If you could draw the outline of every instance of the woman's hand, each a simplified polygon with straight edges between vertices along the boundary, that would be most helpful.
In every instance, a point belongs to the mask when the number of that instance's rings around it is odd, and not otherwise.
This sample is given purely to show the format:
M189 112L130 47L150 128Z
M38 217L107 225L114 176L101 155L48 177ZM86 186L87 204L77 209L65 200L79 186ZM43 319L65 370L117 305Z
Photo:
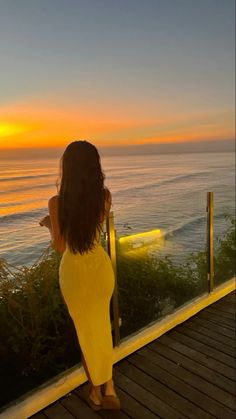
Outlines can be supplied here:
M51 216L47 215L46 216L42 218L39 222L40 227L41 226L44 226L48 228L49 229L51 229L51 222L50 217Z

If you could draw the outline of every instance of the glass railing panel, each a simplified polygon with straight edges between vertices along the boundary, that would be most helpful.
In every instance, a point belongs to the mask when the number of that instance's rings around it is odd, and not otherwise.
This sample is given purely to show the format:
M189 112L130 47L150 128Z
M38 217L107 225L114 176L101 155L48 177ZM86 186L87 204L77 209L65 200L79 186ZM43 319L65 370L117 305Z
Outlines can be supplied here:
M30 267L15 268L1 259L0 264L0 338L1 343L0 347L1 355L0 360L1 382L5 384L1 386L0 405L4 405L72 366L80 361L80 351L73 323L69 315L60 293L58 279L58 269L60 261L59 255L52 250L48 250L36 264Z
M183 211L183 207L176 204L164 209L159 205L149 206L150 216L146 215L145 222L147 229L142 231L137 220L141 219L142 207L139 215L137 206L136 210L136 221L120 222L117 216L115 220L117 227L117 276L119 296L119 306L122 323L120 330L122 338L140 329L172 312L195 297L207 292L208 288L207 277L206 248L206 193L191 193L191 206ZM156 217L156 224L152 223Z
M227 186L226 184L224 194L219 191L214 193L214 285L216 286L234 277L235 275L235 203L235 191L230 182Z

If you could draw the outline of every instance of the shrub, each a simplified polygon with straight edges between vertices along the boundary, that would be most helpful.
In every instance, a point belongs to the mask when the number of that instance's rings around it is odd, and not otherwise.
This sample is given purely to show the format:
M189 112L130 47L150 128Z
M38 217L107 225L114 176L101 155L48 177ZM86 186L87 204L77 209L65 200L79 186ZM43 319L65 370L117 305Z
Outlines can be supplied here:
M214 278L216 286L217 285L223 282L228 279L235 277L235 257L236 253L235 230L235 219L230 216L226 216L229 222L229 226L226 232L222 238L218 237L217 240L217 245L214 259L215 273Z
M120 315L122 319L121 336L124 337L166 314L202 292L203 292L203 283L207 280L203 276L201 271L193 255L185 265L181 266L175 265L169 256L161 257L150 255L146 252L142 252L142 256L131 257L123 253L118 243L117 248L117 262L118 288Z
M56 374L79 360L79 349L73 325L65 307L60 293L57 274L59 262L59 256L54 252L49 250L41 261L30 268L15 269L11 270L5 262L1 260L0 271L0 334L1 338L0 351L1 357L0 364L2 389L1 394L5 401L9 396L6 391L6 380L14 396L20 394L19 382L38 383Z

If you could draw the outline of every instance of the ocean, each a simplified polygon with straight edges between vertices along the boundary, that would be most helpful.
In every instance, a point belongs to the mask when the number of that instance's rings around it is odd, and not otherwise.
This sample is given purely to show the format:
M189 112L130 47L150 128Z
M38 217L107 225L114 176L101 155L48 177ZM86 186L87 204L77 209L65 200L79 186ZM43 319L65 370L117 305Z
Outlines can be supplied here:
M102 156L102 164L106 177L105 183L112 193L112 208L115 218L115 225L117 236L131 235L156 229L160 229L163 240L162 245L163 254L168 254L180 262L192 252L206 249L206 200L208 191L214 191L214 229L215 237L222 237L226 230L228 225L225 214L234 214L235 191L234 184L235 175L234 166L234 153L230 152L220 153L210 153L197 153L107 156ZM59 177L59 158L40 158L35 160L30 159L0 160L0 258L4 258L11 264L17 267L24 265L28 266L36 261L49 244L50 238L47 230L39 226L39 221L47 212L47 203L49 198L57 193L56 182Z

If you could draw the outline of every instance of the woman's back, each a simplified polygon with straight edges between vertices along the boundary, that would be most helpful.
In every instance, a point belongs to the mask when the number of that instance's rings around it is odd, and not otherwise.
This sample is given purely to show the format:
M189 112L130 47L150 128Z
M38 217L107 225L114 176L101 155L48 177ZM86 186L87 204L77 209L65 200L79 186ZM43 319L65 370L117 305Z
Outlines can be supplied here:
M60 230L59 217L59 195L55 195L50 199L48 204L49 208L49 212L50 216L54 221L52 224L52 231L54 239L51 245L62 254L65 250L65 249L69 247L69 244L65 237L63 237ZM108 216L112 202L111 193L106 187L105 191L104 213L100 217L99 223L96 229L95 233L94 242L99 243L101 238L101 234L106 216Z

